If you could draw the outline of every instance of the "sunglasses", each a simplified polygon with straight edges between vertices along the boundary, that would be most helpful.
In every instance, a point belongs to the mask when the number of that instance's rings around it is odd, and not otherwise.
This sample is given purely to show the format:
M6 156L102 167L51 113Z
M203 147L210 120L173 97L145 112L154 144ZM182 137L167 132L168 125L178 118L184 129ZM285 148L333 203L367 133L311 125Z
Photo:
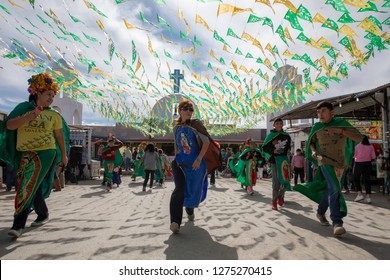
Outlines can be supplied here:
M192 112L195 110L192 108L188 107L184 107L180 110L184 111L188 111Z

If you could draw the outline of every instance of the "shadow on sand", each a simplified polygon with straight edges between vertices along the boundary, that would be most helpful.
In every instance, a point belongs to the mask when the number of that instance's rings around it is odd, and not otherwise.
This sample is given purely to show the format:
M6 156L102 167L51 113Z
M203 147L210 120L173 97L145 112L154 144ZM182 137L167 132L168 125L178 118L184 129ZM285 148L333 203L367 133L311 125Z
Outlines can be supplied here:
M181 228L179 234L171 234L167 241L163 242L169 245L164 252L167 260L237 260L238 256L236 248L230 247L219 243L213 240L208 232L204 229L197 226L192 222L187 222Z

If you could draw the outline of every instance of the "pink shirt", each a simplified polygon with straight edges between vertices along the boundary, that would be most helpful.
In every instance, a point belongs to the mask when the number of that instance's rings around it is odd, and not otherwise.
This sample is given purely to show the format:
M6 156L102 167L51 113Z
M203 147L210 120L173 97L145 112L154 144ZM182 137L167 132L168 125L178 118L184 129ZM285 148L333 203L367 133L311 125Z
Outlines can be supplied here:
M305 166L305 159L303 155L294 155L292 159L291 166L293 168L295 167L300 168L304 168Z
M369 162L375 159L376 157L375 151L372 145L364 145L360 143L355 147L354 158L356 163L357 162Z

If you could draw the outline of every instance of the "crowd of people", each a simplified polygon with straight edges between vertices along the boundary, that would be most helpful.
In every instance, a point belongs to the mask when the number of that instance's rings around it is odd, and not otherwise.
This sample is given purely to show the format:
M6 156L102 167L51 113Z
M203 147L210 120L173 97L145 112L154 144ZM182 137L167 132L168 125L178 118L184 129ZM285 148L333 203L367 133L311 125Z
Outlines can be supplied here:
M250 196L254 195L257 181L266 178L272 178L272 198L270 208L276 211L285 205L286 191L294 190L301 193L318 204L316 216L322 225L327 226L331 224L326 217L326 213L329 208L334 235L339 236L346 232L342 221L348 212L342 189L352 184L357 192L356 202L363 201L371 203L371 193L370 174L372 167L372 162L377 156L367 137L363 135L345 120L334 116L333 104L322 101L317 107L318 122L313 125L305 149L298 148L292 155L292 141L290 136L283 128L283 120L278 118L273 121L274 128L268 133L262 145L258 146L253 139L248 137L238 151L229 147L221 149L222 164L211 169L210 150L215 144L202 122L192 118L195 105L186 99L178 105L179 117L174 126L174 158L170 160L163 150L152 143L142 143L132 149L110 133L106 140L106 145L100 143L96 153L104 172L103 184L107 192L111 192L114 185L120 187L122 171L128 172L134 182L139 177L143 178L142 193L156 184L162 187L167 177L172 177L175 186L170 199L170 230L175 234L180 232L184 210L190 222L195 219L195 211L206 198L209 187L216 187L216 177L221 176L234 178ZM16 191L14 221L8 234L17 239L22 233L32 208L38 217L30 226L40 226L49 221L49 211L45 202L52 190L61 191L67 181L66 171L71 163L70 156L69 129L61 114L50 106L58 90L58 86L47 73L32 76L29 82L29 100L18 105L0 125L0 159L6 163L7 171L6 191L11 191L14 186ZM80 159L71 168L78 168L78 175L81 179L88 164L88 155L85 147L81 147ZM313 167L312 180L307 176L309 167ZM362 192L361 177L365 188L365 197Z

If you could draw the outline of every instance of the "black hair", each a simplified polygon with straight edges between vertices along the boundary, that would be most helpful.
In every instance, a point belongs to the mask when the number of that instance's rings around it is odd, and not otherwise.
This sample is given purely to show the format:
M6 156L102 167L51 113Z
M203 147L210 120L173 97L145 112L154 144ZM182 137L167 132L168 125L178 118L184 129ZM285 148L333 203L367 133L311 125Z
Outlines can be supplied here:
M282 122L283 124L283 120L280 118L278 118L274 120L273 124L275 124L277 122Z
M368 137L365 135L364 135L361 142L363 145L370 145Z
M302 152L302 150L301 149L297 149L296 152Z
M155 149L153 144L151 143L150 143L146 146L145 150L151 152L155 152Z
M317 110L323 108L328 108L329 110L333 110L334 108L332 104L333 103L331 103L327 101L323 101L319 103L316 107Z
M30 94L29 97L28 101L30 102L34 101L35 103L37 100L37 94Z

